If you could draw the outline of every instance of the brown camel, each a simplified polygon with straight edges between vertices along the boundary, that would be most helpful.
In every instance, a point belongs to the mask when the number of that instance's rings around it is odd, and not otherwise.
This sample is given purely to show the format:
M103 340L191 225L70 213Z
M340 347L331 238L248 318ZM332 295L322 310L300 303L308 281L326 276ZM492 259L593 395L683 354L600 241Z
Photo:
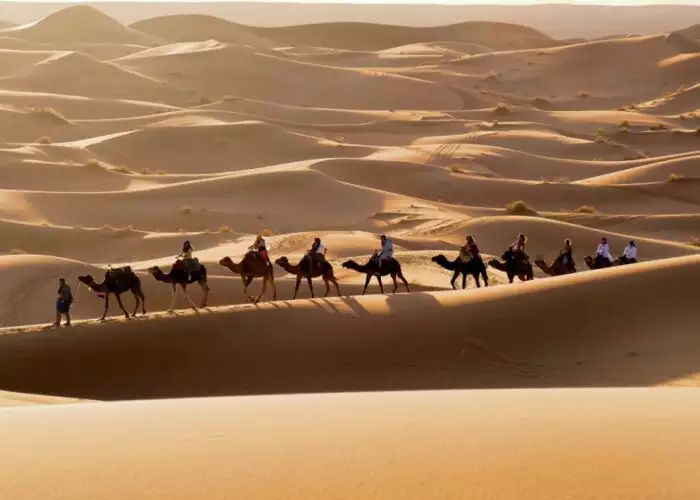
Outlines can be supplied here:
M442 253L431 258L431 260L449 271L453 271L453 275L450 283L452 288L456 290L455 283L460 274L462 274L462 289L466 289L467 285L467 276L471 274L475 281L477 289L481 287L480 281L480 277L483 277L486 287L488 287L488 277L485 264L480 257L469 261L465 262L458 256L455 260L449 261Z
M120 307L124 313L126 318L130 317L125 309L121 301L120 295L127 291L131 291L135 298L136 302L135 308L132 315L135 316L138 310L139 304L142 304L142 314L146 315L145 304L145 298L141 286L140 278L132 271L131 267L127 266L126 267L107 270L103 283L97 283L91 275L79 276L79 281L87 286L92 290L98 293L100 298L104 297L104 311L101 320L105 320L109 305L109 298L110 294L115 294Z
M326 285L326 292L324 296L328 296L330 289L329 282L332 282L335 286L338 296L340 296L339 286L334 274L331 264L325 261L320 265L314 265L307 254L297 265L291 265L285 256L276 259L275 263L281 267L287 272L296 276L296 282L294 295L292 301L296 298L300 283L302 278L306 278L309 286L312 298L315 298L312 282L312 278L321 277Z
M556 258L551 265L547 265L545 261L541 259L535 260L535 265L545 273L549 276L557 276L569 274L577 272L575 265L570 267L562 263L560 259Z
M516 261L514 260L510 251L506 251L501 258L502 258L503 262L496 259L489 260L488 264L498 270L507 274L509 283L513 283L514 277L517 276L522 281L534 280L533 268L528 260L522 260Z
M167 311L172 311L174 307L176 298L176 288L178 284L182 288L184 296L191 305L194 310L198 309L186 292L187 285L197 282L201 287L204 293L200 307L203 308L207 306L208 295L210 290L207 283L207 273L204 265L198 264L198 269L194 270L188 278L183 261L179 258L173 265L167 275L157 266L149 268L148 272L158 281L171 284L172 288L172 299L170 307Z
M218 262L221 266L225 267L235 274L240 275L244 286L244 294L252 301L257 303L265 293L268 281L269 281L273 291L273 300L276 300L276 286L274 280L274 268L261 258L257 256L255 251L249 251L239 263L234 263L230 257L224 257ZM263 277L262 289L257 298L253 298L248 292L248 287L255 277Z
M381 293L384 293L381 276L391 275L394 286L392 293L395 293L398 287L397 276L404 284L408 292L410 292L409 285L402 272L400 264L395 258L387 259L379 268L376 258L370 258L367 264L361 265L353 260L349 260L343 263L342 267L353 270L360 273L366 274L366 278L363 293L364 296L370 281L373 276L377 278Z
M617 266L637 263L637 259L633 259L623 263L620 257L614 259L611 264L605 265L601 263L603 262L589 255L584 258L584 261L590 270L600 269L608 267L613 267Z

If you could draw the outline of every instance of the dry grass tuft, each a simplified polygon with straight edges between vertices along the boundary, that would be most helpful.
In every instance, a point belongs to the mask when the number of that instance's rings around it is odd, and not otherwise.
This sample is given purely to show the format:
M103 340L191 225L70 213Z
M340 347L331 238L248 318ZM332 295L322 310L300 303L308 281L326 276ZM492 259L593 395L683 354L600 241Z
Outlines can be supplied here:
M220 233L229 233L233 232L231 228L227 226L221 226L218 230L217 232Z
M48 145L53 143L52 138L48 136L42 136L35 140L34 142L39 144Z
M532 105L538 108L548 108L551 104L549 100L545 98L541 97L535 97L532 101Z
M536 210L535 210L522 200L517 200L519 201L514 201L506 205L505 209L508 214L513 215L535 216L539 215Z
M586 205L582 205L574 210L575 213L590 214L596 213L597 211L596 207Z
M685 180L686 178L684 175L672 173L673 174L670 174L667 180L668 183L679 182Z
M649 128L650 131L660 131L665 130L668 128L665 124L661 123L657 124L650 127Z
M504 103L499 103L493 110L494 114L504 115L509 114L511 111L509 107Z
M591 94L587 92L581 91L583 92L579 92L577 96L580 99L587 99L591 97Z

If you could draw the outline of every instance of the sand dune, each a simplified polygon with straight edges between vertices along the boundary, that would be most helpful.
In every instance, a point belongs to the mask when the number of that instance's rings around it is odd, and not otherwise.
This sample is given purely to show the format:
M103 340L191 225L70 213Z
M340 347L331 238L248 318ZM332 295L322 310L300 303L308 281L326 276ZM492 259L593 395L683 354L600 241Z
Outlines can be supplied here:
M649 386L699 386L696 284L700 278L700 211L698 73L700 43L693 30L625 23L612 27L605 15L593 41L580 39L587 27L560 21L558 41L528 25L481 21L426 27L357 22L357 17L308 18L302 25L292 7L271 3L262 21L245 26L244 4L235 22L178 8L140 4L92 6L47 9L37 5L37 15L0 28L0 420L0 469L0 492L12 498L272 498L285 497L404 498L545 498L644 497L687 500L697 489L688 474L696 452L687 448L698 413L692 391L672 392ZM501 256L520 232L526 234L529 259L553 262L566 238L572 240L577 273L550 278L535 265L534 280L509 282L507 274L490 264L479 289L469 275L466 292L452 290L452 272L431 259L441 254L452 262L469 234L476 239L484 262ZM319 236L340 286L326 297L323 279L301 280L295 301L296 271L273 264L275 288L252 304L240 276L218 263L226 256L239 263L259 234L265 238L270 258L299 262ZM113 295L103 323L104 300L76 280L87 272L101 281L109 267L130 266L139 276L147 314L125 319ZM207 271L208 303L197 309L170 285L148 274L153 265L169 273L186 239ZM379 280L345 261L366 265L381 245L380 234L390 237L407 286L394 290L390 275ZM615 258L632 239L637 243L639 264L590 271L584 262L604 235ZM74 293L71 329L53 326L58 277L65 277ZM196 281L187 285L188 297L200 307L204 289ZM120 297L131 315L135 302L129 290ZM248 292L260 294L263 281L256 277ZM287 11L286 26L272 26Z
M33 41L56 43L73 42L94 42L129 43L144 44L148 45L158 43L158 39L122 25L93 7L84 5L77 5L60 10L42 19L30 24L8 28L0 33L5 35Z
M250 45L258 47L271 47L274 43L255 33L255 29L237 24L214 16L191 14L177 15L162 16L137 22L131 25L130 28L172 42L189 42L210 39L214 39L225 43L237 45Z
M354 50L380 50L420 42L450 42L473 43L501 50L535 48L556 46L557 42L535 30L524 26L484 22L470 22L445 26L420 28L347 22L349 23L330 23L255 29L257 34L280 43L295 45L318 46Z

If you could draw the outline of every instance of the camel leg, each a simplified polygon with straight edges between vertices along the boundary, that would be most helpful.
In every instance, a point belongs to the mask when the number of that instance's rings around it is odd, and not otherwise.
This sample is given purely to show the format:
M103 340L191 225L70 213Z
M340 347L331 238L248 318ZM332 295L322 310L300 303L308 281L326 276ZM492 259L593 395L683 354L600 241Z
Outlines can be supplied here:
M251 276L241 276L242 281L243 283L244 289L243 291L247 298L252 301L254 300L252 296L248 293L248 288L254 278Z
M479 273L474 273L472 276L474 279L476 287L479 288L481 287L480 278L480 277Z
M392 281L393 279L394 288L392 292L392 294L395 294L398 287L398 285L395 272L394 274L393 272L391 275Z
M380 288L380 291L383 295L384 293L383 286L381 278L381 276L377 275L376 277Z
M196 312L197 308L195 304L189 296L186 291L187 285L185 284L181 284L183 294L186 299L190 304L194 311L195 310Z
M262 279L262 286L260 294L257 297L254 302L256 303L260 301L261 298L264 294L266 290L268 278L265 275Z
M408 292L410 292L409 284L401 271L399 271L398 275L399 279L403 282Z
M487 273L485 270L481 272L482 277L484 281L484 286L487 287L489 286L488 277Z
M450 282L451 285L454 290L456 290L455 283L459 275L459 271L455 271Z
M274 280L274 276L271 276L269 280L271 287L273 291L273 301L276 301L277 299L277 292L276 285Z
M120 294L116 293L115 292L116 299L117 297L118 304L123 312L124 312L125 316L128 319L130 317L128 313L124 307L122 302L121 299Z
M462 288L463 290L466 289L467 285L467 278L468 274L466 272L462 274Z
M306 278L308 279L307 280L311 294L311 298L315 298L312 282L312 278L310 276Z
M337 279L334 277L329 280L334 284L334 285L336 289L338 297L339 296L342 294L340 294L339 285Z
M104 305L105 305L103 314L101 318L102 321L104 321L106 317L108 309L109 303L109 292L106 292L104 295Z
M200 308L204 308L207 307L208 301L208 295L210 290L208 286L208 283L204 280L199 282L200 285L203 291L203 296Z
M172 293L171 304L168 310L170 312L172 312L173 311L176 299L176 286L174 283L172 286Z
M301 280L301 278L302 277L298 276L297 277L295 288L294 295L292 300L296 299Z
M371 279L371 275L369 274L367 274L365 283L363 291L363 295L365 294L368 287L369 283Z
M132 315L133 316L135 317L137 313L139 304L140 304L140 299L136 293L132 290L132 294L134 295L135 301L135 307L133 312Z
M325 277L323 277L324 285L325 283L326 291L324 297L326 297L328 296L330 291L329 278Z

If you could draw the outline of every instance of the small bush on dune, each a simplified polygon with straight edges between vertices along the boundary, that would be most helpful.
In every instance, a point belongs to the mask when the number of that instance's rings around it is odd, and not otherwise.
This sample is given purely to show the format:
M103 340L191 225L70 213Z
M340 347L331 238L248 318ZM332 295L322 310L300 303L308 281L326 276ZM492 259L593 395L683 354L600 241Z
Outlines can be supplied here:
M226 226L222 226L218 229L218 233L231 233L232 231L232 229L230 227Z
M683 180L687 178L684 175L672 173L673 174L670 174L668 178L668 182L672 183L673 182L678 182Z
M592 206L584 205L581 206L574 210L575 213L592 214L597 212L596 208Z
M550 106L550 102L548 99L541 97L535 97L532 101L532 105L538 108L546 108Z
M577 95L579 99L587 99L591 97L591 96L592 95L587 92L582 92L584 91L580 92Z
M143 175L153 175L153 172L148 168L144 168L139 172Z
M272 236L276 234L276 232L270 229L264 229L260 232L261 236L267 237Z
M657 124L650 127L649 128L650 131L657 131L666 130L667 128L667 126L665 124L661 123L659 124Z
M110 169L114 172L115 172L128 175L132 175L136 172L135 171L129 167L124 165L119 165L112 168Z
M700 238L692 238L689 243L693 246L700 247Z
M511 112L510 108L504 103L500 103L494 108L493 112L497 114L502 114L500 115L508 114Z
M538 214L535 210L522 200L518 200L507 204L505 208L507 213L513 215L518 215L537 216Z
M51 137L47 136L44 136L40 137L34 141L36 143L46 145L52 144L53 141L52 141Z
M182 208L182 213L185 215L192 215L194 212L192 208L188 206L186 206Z
M466 172L458 165L451 165L449 168L450 171L454 173L463 174Z
M161 169L156 171L156 175L166 175L166 171Z
M14 248L10 250L9 254L12 255L20 255L27 254L27 252L21 249Z

